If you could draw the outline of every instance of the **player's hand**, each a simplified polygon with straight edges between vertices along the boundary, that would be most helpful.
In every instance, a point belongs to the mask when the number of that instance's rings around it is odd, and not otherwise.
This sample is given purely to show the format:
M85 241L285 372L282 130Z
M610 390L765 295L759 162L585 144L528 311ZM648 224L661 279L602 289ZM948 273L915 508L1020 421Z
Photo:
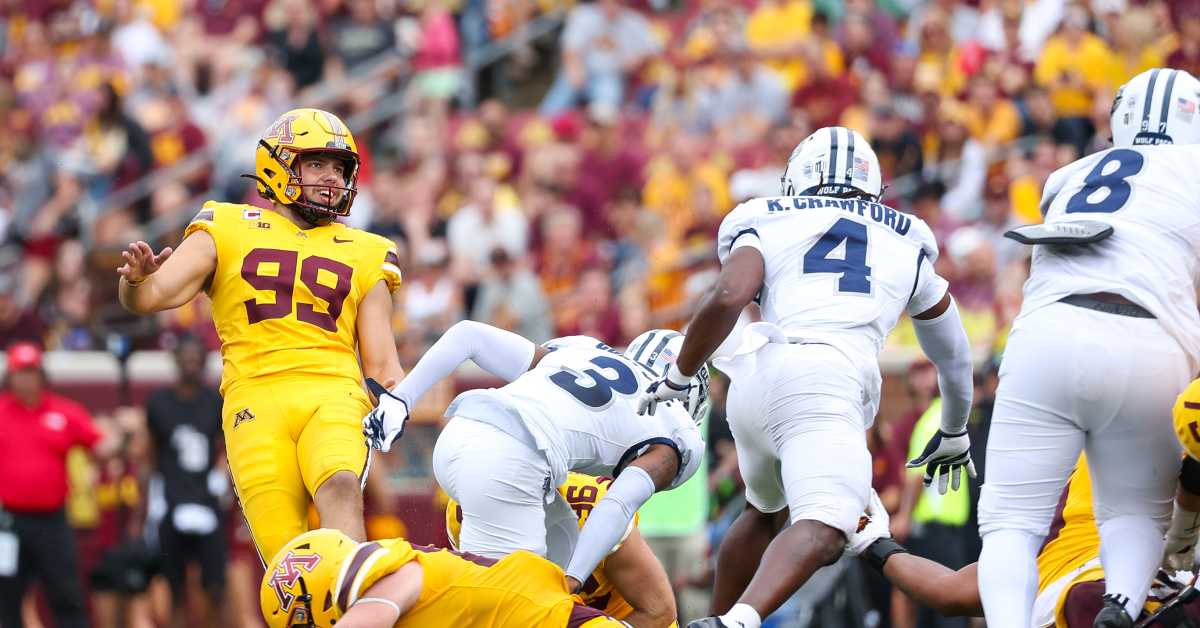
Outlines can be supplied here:
M654 416L658 403L674 400L686 403L692 385L691 380L681 374L673 363L665 376L649 385L645 391L639 395L637 402L637 410L639 415L648 414ZM681 385L680 381L686 382Z
M406 423L409 417L409 408L405 402L391 393L388 389L371 378L367 378L366 383L370 392L378 400L377 405L363 420L363 432L368 446L385 453L390 450L394 442L401 437Z
M126 250L121 253L125 263L117 269L117 273L132 283L138 283L158 270L174 251L171 247L166 247L156 255L150 245L143 241L138 241L130 244Z
M867 549L870 545L881 538L887 538L891 537L890 528L890 517L876 492L872 489L866 512L867 521L865 526L860 529L847 540L845 551L848 555L857 556Z
M1165 541L1163 566L1169 574L1179 571L1193 571L1196 567L1195 554L1197 539L1200 534L1200 517L1195 513L1180 510L1177 506L1173 515L1172 522L1167 532Z
M578 580L573 577L569 575L565 577L569 593L573 595L577 594L581 591L583 584Z
M931 438L921 455L907 463L908 468L926 467L923 482L926 487L930 486L935 476L938 478L938 493L945 494L949 485L954 490L959 490L961 483L961 474L964 467L971 478L976 478L976 472L970 456L970 441L966 430L958 434L948 434L940 430Z

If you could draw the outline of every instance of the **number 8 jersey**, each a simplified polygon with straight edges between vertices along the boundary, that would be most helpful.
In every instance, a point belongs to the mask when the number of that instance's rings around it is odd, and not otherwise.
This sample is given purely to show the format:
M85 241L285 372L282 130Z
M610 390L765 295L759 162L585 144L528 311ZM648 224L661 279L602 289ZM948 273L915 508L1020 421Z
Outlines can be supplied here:
M871 201L814 196L756 198L738 205L721 223L718 240L718 256L723 265L733 250L747 245L759 249L764 261L764 281L758 298L764 321L776 325L791 342L827 343L845 355L862 373L868 424L877 408L881 378L878 368L878 355L888 334L904 312L920 314L939 302L946 292L948 283L933 271L939 248L929 227L917 217ZM755 347L744 342L739 355Z
M213 316L222 344L223 369L222 394L240 381L273 375L339 377L361 383L361 372L356 353L357 306L377 281L385 281L390 291L397 288L401 280L396 250L388 239L337 223L302 230L277 212L250 206L209 201L186 228L185 237L198 229L208 232L215 242L217 254L216 269L206 290L213 303Z
M1114 226L1113 235L1093 245L1067 247L1035 246L1030 277L1025 285L1023 307L1013 329L1018 329L1029 313L1070 295L1109 292L1123 296L1150 311L1188 354L1193 373L1200 367L1200 321L1196 297L1200 249L1200 145L1160 145L1110 149L1085 157L1055 172L1048 178L1040 205L1047 223L1081 220L1098 221Z
M460 417L491 424L544 454L551 469L551 484L556 487L566 482L569 471L613 477L652 444L666 444L679 454L679 470L671 489L686 481L699 468L705 445L698 427L686 409L678 401L660 405L654 416L637 414L636 398L658 375L592 338L580 336L542 358L535 367L502 388L466 391L457 397L448 408L445 416Z

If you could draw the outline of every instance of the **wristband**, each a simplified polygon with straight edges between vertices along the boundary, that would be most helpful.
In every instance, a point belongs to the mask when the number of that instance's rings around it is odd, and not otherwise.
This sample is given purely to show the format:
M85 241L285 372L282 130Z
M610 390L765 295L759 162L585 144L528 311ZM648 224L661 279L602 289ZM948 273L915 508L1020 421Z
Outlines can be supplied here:
M381 604L389 606L397 613L397 621L403 614L399 605L393 600L381 597L361 597L354 603L354 607L360 604Z
M889 537L883 537L870 544L861 556L865 560L873 567L882 573L884 567L887 561L893 554L902 553L908 553L908 550L893 539Z
M692 377L683 374L675 363L671 363L668 369L665 378L667 384L671 387L677 390L683 390L690 387Z
M135 287L139 286L145 282L148 278L148 276L144 277L136 282L128 280L126 276L122 276L121 279L123 281L130 287Z

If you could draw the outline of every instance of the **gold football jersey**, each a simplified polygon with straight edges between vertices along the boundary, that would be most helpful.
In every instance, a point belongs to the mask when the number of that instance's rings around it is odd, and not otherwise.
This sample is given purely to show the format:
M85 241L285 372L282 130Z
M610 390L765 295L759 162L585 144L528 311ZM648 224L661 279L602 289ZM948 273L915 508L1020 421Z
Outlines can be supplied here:
M606 493L613 479L570 472L567 481L557 489L572 507L579 521L580 529L584 525L592 509ZM585 604L617 619L623 619L633 612L633 608L621 595L607 578L605 574L606 558L597 567L585 583L579 594ZM462 512L455 500L449 499L446 509L446 522L448 538L453 547L458 547L462 521ZM634 519L624 536L628 536L637 523L637 514Z
M346 609L375 582L413 560L419 561L423 571L422 591L415 606L396 622L395 628L460 628L468 626L487 626L493 628L566 627L577 601L568 593L564 573L551 562L527 552L518 552L498 560L427 546L413 545L402 538L362 544L354 554L348 557L339 577L336 603Z
M397 250L388 239L337 223L302 230L279 213L252 205L207 202L185 230L185 237L198 230L207 231L214 240L217 252L216 270L206 290L213 302L213 315L222 344L223 367L222 393L249 379L281 375L296 376L345 377L361 383L361 372L356 352L356 326L358 306L370 289L381 280L393 292L401 282Z

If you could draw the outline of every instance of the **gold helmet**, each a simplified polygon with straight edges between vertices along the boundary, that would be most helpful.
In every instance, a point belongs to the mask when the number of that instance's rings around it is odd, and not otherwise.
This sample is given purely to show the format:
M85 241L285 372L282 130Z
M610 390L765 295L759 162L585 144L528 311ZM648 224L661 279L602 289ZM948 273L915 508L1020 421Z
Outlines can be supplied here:
M1178 397L1173 409L1173 420L1176 433L1186 453L1193 458L1200 460L1200 378L1190 384Z
M330 627L343 615L336 600L336 590L341 568L347 556L354 552L358 544L340 531L333 529L317 529L297 536L275 555L267 567L260 588L260 605L266 623L271 628L308 627Z
M327 223L336 217L349 215L351 206L357 193L356 187L360 161L355 141L346 125L334 114L319 109L301 108L286 112L273 122L259 141L255 157L255 173L247 176L256 180L259 194L268 200L293 207L307 220L315 224ZM345 161L344 186L330 186L301 183L299 157L307 153L329 153ZM304 187L318 187L330 189L331 205L312 202L304 198Z

